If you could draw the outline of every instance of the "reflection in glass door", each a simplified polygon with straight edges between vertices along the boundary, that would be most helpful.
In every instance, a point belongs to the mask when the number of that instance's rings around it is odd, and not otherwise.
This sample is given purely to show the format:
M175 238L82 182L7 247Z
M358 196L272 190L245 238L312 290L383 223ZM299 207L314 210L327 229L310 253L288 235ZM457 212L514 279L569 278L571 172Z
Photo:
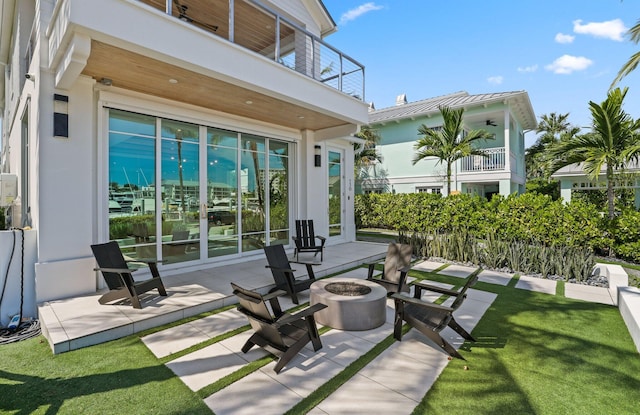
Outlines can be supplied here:
M238 196L237 192L238 182L238 133L208 127L207 134L207 218L208 257L214 257L238 253Z
M199 129L197 125L162 119L161 124L161 172L162 210L161 225L162 257L165 263L172 263L198 259L200 255L199 233L200 227L199 138Z
M343 152L340 150L328 150L328 181L329 227L329 236L332 237L342 235L342 219L343 206L342 189L343 185L342 180L342 156Z
M109 240L117 240L124 254L132 258L159 258L166 264L200 260L261 250L265 245L290 242L290 190L291 144L275 139L113 109L109 109L109 163L108 174Z

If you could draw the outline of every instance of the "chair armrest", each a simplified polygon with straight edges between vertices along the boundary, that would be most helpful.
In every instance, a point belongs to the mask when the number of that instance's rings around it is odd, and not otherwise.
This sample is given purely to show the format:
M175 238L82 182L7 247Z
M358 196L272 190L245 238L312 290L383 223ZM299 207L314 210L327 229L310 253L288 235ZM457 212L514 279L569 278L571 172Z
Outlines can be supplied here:
M411 269L412 268L411 265L406 265L408 266L405 266L397 270L403 273L408 273Z
M287 292L283 290L277 290L264 295L263 296L263 300L267 301L277 297L282 296L287 294Z
M284 317L276 322L276 326L279 326L294 323L292 322L298 321L315 313L327 307L327 305L321 303L317 303L294 314L288 315Z
M323 246L327 238L325 237L316 235L315 238L319 239L322 242Z
M407 303L421 307L431 309L435 311L452 313L454 310L450 307L440 305L429 302L422 301L422 300L410 297L396 293L393 293L389 298Z
M136 271L135 269L123 268L94 268L94 271L108 272L113 273L123 274L124 273L132 273Z
M138 258L140 259L135 259L125 260L126 263L142 263L147 264L156 263L156 264L165 262L165 260L159 260L151 258Z
M295 270L288 268L283 268L266 265L265 268L268 268L274 270L292 274L296 271Z
M423 289L441 294L443 294L451 296L458 296L460 292L453 290L444 288L428 284L421 281L414 281L410 284Z

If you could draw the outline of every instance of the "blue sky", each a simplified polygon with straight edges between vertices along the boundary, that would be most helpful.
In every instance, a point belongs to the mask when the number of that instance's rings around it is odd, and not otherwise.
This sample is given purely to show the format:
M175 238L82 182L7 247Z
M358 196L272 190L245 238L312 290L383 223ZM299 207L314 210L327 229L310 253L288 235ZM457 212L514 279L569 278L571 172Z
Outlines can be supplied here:
M410 102L464 90L472 94L524 90L528 92L536 117L553 112L570 113L569 120L575 126L590 126L591 120L588 101L602 102L612 81L621 67L640 47L629 40L626 31L640 19L640 0L450 0L446 1L426 0L324 0L324 4L338 25L338 32L329 36L325 40L365 66L366 102L373 101L377 109L393 106L397 95L404 93ZM618 85L630 87L625 102L625 110L635 118L640 118L640 67ZM526 134L527 147L535 141L535 132Z

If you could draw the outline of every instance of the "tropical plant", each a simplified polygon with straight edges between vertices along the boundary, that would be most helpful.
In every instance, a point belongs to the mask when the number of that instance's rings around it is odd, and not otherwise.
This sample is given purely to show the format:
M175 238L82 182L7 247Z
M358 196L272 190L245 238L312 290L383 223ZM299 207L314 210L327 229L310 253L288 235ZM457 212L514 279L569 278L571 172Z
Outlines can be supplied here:
M637 68L638 64L640 64L640 52L637 52L630 57L628 61L624 64L611 84L610 88L612 88L626 76ZM632 42L638 44L640 41L640 21L639 19L635 26L632 27L628 32Z
M426 158L434 157L438 159L438 163L446 164L447 195L451 195L451 186L452 164L456 161L464 157L475 155L488 157L484 150L473 147L473 143L480 140L493 138L492 134L485 130L472 130L466 133L463 130L463 108L456 109L452 109L446 106L440 106L439 109L443 119L443 123L442 128L432 128L423 124L419 127L418 132L422 137L415 143L414 148L416 153L412 161L414 165L418 162Z
M597 180L604 168L607 191L608 209L608 218L614 218L614 182L616 174L622 173L630 162L638 161L640 154L640 120L635 120L621 108L628 89L617 88L608 92L607 99L600 104L590 101L589 105L592 116L592 132L583 135L569 136L561 140L550 149L550 156L553 160L549 167L553 173L564 166L576 163L583 163L584 170L592 180Z
M354 165L357 174L361 170L369 167L377 162L382 162L382 156L376 148L376 145L380 143L381 138L376 131L367 126L363 126L355 136L365 141L362 143L354 143Z
M386 172L382 169L376 168L377 164L383 161L382 156L376 147L380 142L381 138L376 131L367 126L363 126L355 136L365 141L353 144L354 152L354 175L355 179L360 185L365 182L372 180L380 182L383 186L376 186L377 190L387 192Z
M525 163L527 175L527 179L542 178L548 179L549 175L548 168L549 161L547 155L548 148L558 142L562 137L575 135L581 130L577 127L572 127L568 120L569 114L558 114L553 112L551 113L542 115L536 129L536 133L540 134L535 143L526 150L525 155Z

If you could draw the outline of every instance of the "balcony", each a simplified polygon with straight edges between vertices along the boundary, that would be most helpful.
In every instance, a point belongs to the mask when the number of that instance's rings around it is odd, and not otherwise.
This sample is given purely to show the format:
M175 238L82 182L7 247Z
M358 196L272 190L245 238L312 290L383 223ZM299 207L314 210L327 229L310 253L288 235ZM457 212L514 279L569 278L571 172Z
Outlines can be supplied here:
M461 159L461 172L486 172L503 171L505 168L505 147L499 147L497 148L488 148L484 150L489 157L485 157L477 155L469 156Z
M334 29L333 23L327 17L318 24L315 35L281 15L252 0L228 0L218 2L195 0L58 0L46 31L49 52L48 67L55 75L55 87L62 90L71 88L78 76L82 75L115 89L140 93L240 117L293 129L314 131L322 139L354 134L357 125L368 121L367 107L364 101L364 67L319 38Z
M188 7L183 1L171 0L138 0L165 13L268 58L298 72L360 100L364 101L364 66L291 21L263 5L252 0L231 0L219 2L190 0Z

